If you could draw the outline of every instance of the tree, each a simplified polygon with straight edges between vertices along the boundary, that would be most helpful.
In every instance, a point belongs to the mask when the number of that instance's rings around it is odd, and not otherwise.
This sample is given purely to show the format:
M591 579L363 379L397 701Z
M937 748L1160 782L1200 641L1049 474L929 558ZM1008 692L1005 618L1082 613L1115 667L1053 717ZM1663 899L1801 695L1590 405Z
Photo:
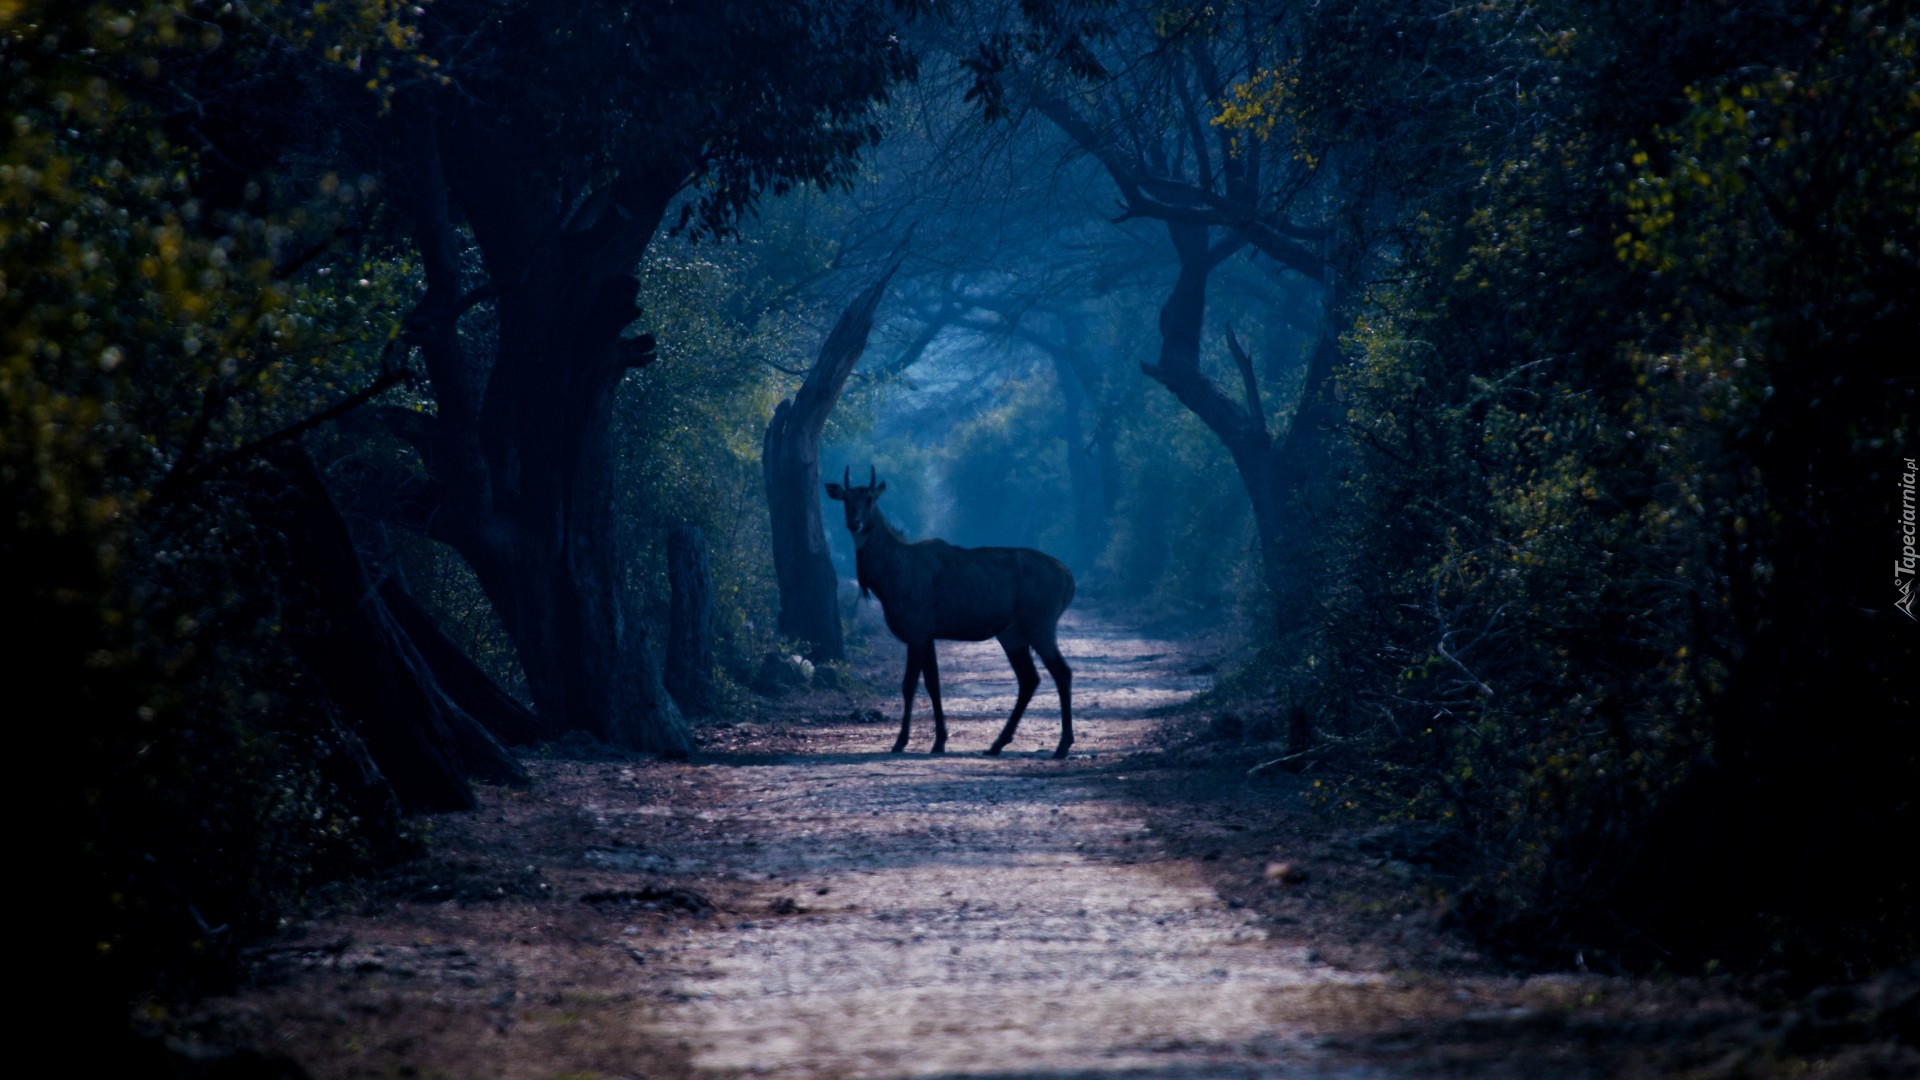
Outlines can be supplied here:
M667 546L671 594L665 676L665 685L685 715L698 716L712 713L715 703L712 595L712 582L704 534L698 526L680 526L669 532Z
M391 268L378 262L349 277L351 237L365 225L361 189L314 173L259 170L260 154L205 154L200 132L224 123L235 68L276 71L386 34L374 5L342 4L298 49L294 13L275 9L267 19L165 3L28 3L0 7L0 103L9 131L0 157L0 359L0 608L20 628L0 661L47 792L41 841L60 870L49 900L48 969L70 984L85 1055L124 1035L128 1000L230 986L243 938L270 925L298 890L403 850L396 795L354 723L324 698L289 640L303 630L282 598L299 586L276 565L288 546L254 499L261 450L286 446L318 421L393 385L399 366L382 369L393 325L372 300L390 295Z
M614 511L613 400L627 372L653 359L653 338L628 333L636 318L634 268L678 199L680 224L719 237L769 189L847 182L855 151L878 136L866 114L915 66L895 37L901 10L880 2L629 6L603 0L507 5L456 0L431 6L419 19L421 70L395 87L387 111L362 117L352 153L379 171L420 257L426 289L405 322L424 359L436 407L430 414L390 414L394 429L419 450L430 480L408 505L405 519L454 547L469 562L513 640L544 723L662 754L685 754L690 746L630 594Z
M805 643L814 662L845 660L839 613L838 578L831 561L821 514L820 436L855 364L864 352L876 310L905 253L901 249L877 279L851 301L835 325L797 393L777 405L766 429L762 462L771 523L772 552L780 594L779 633Z
M1088 345L1090 319L1084 311L1068 310L1051 313L1059 331L1057 339L1030 326L1025 311L1010 313L998 306L1002 326L962 323L989 333L1010 327L1017 340L1044 353L1062 398L1057 417L1057 435L1063 441L1073 503L1073 549L1065 560L1083 578L1093 572L1108 540L1118 497L1113 424L1101 416L1104 376Z
M915 84L913 96L889 109L887 138L872 156L872 176L831 229L848 240L834 260L850 267L884 262L885 245L911 227L918 257L896 277L897 304L872 346L876 361L854 375L864 389L926 397L948 421L918 430L929 449L997 378L1020 379L1038 373L1034 360L1050 371L1059 404L1044 410L1050 422L1031 450L1057 437L1063 445L1072 527L1053 548L1088 585L1109 542L1121 484L1114 443L1119 430L1109 352L1093 342L1100 300L1159 277L1159 253L1103 220L1102 171L1048 124L986 125L963 97L974 76L958 61L929 67ZM953 45L955 31L946 26L935 45Z
M1090 26L1065 18L1066 11L1042 4L1019 50L1009 38L988 41L970 63L989 114L1015 104L1045 118L1102 167L1119 195L1119 221L1142 217L1163 224L1179 268L1159 314L1160 356L1141 368L1201 420L1229 452L1254 510L1265 578L1282 625L1298 625L1304 607L1303 537L1309 525L1301 501L1310 482L1323 478L1331 405L1327 392L1337 350L1332 336L1343 293L1336 288L1328 244L1329 199L1324 146L1306 144L1309 130L1295 125L1283 101L1293 42L1277 15L1257 3L1140 15L1136 22ZM1241 382L1239 402L1201 370L1209 278L1222 262L1250 246L1286 270L1321 287L1324 338L1306 365L1305 380L1284 433L1276 438L1254 365L1237 341L1229 345Z

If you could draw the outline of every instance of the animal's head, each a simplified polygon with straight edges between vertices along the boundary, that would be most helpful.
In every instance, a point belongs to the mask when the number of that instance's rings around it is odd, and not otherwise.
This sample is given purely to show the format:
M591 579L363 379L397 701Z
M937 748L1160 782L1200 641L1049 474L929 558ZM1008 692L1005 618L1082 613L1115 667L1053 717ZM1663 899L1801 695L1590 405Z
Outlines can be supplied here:
M877 474L870 466L870 483L864 487L852 486L850 479L850 468L843 472L843 482L839 484L828 482L824 487L829 498L844 503L847 529L858 539L864 539L880 520L877 504L878 497L885 491L886 484L877 481Z

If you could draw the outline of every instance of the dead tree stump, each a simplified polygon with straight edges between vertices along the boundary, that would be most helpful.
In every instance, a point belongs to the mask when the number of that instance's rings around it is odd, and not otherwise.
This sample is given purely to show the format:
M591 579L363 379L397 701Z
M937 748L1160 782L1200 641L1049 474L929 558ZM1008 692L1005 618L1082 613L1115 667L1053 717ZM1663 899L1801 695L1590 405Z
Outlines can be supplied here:
M777 405L764 435L762 467L769 507L772 554L780 599L779 634L806 643L808 659L814 662L845 660L844 638L839 620L838 577L831 560L822 517L819 445L824 426L868 340L878 305L905 252L901 249L876 280L845 308L796 394Z

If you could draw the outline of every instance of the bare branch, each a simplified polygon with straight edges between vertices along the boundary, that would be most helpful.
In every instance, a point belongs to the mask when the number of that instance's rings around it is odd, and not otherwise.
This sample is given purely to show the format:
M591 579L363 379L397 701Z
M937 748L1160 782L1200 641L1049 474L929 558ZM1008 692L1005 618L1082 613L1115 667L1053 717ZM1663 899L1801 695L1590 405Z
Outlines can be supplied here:
M155 503L164 505L176 499L188 489L220 471L247 460L276 445L290 441L323 424L346 415L394 386L415 379L415 372L403 365L392 365L388 362L394 347L391 343L382 358L380 372L369 385L320 412L241 445L197 467L173 468L155 488Z

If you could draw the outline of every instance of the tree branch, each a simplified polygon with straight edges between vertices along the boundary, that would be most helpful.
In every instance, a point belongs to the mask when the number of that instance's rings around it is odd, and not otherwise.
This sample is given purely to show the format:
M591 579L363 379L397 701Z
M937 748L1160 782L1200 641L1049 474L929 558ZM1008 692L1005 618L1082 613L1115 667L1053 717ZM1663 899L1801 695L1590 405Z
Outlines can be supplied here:
M1226 332L1227 341L1232 355L1241 375L1248 417L1258 430L1262 439L1269 438L1265 416L1252 359L1238 340L1230 325Z
M393 347L391 343L382 359L380 372L369 385L320 412L241 445L197 467L174 468L156 485L154 503L162 505L172 502L192 487L218 472L249 459L272 447L298 438L306 432L349 413L396 385L416 379L415 372L404 366L391 366L388 361Z
M903 239L880 276L856 297L843 312L821 349L819 356L792 400L794 414L816 439L854 366L863 352L872 327L873 317L887 286L904 261L907 240Z
M372 419L379 425L379 429L406 442L424 457L429 451L431 443L431 417L424 413L393 405L382 405L370 410Z

